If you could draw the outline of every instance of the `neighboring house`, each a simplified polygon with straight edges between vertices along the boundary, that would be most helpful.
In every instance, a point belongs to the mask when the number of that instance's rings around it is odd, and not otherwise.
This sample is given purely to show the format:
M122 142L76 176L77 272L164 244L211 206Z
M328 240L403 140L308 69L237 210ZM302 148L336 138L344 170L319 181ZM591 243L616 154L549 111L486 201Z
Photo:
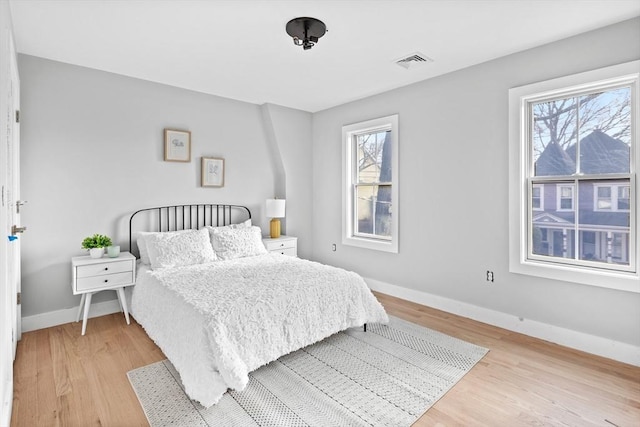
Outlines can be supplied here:
M576 193L575 182L564 180L534 184L532 191L533 254L623 264L629 265L629 244L630 216L629 206L630 186L629 180L596 180L581 184ZM595 130L580 141L580 169L584 175L628 172L630 151L629 146L599 130ZM564 150L556 143L550 143L541 154L535 164L537 176L570 176L576 169L576 143ZM576 215L578 219L578 225L576 230ZM575 240L577 230L578 241Z

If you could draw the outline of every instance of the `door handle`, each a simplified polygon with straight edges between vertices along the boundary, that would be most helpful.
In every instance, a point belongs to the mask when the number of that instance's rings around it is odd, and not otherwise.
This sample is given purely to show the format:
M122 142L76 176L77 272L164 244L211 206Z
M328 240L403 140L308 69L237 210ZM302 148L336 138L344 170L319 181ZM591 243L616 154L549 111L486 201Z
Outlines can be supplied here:
M13 236L14 235L18 233L22 233L26 231L27 229L27 227L18 227L15 225L13 225L11 231Z

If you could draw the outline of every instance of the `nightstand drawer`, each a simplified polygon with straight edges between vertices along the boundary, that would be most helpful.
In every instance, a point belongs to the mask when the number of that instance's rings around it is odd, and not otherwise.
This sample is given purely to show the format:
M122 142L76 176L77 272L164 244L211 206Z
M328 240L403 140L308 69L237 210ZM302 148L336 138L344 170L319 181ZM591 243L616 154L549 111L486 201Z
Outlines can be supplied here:
M265 245L268 251L279 251L289 249L296 249L296 239L291 239L281 240L275 239L265 242Z
M120 273L99 275L90 277L77 278L77 290L78 292L107 287L116 287L129 285L133 284L134 280L132 270Z
M115 262L101 263L97 264L81 265L76 267L76 275L78 279L88 277L118 273L125 272L131 272L133 269L133 263L130 261L119 261Z
M287 248L283 249L271 250L270 253L279 253L283 255L292 256L297 256L297 250L294 246L294 248Z

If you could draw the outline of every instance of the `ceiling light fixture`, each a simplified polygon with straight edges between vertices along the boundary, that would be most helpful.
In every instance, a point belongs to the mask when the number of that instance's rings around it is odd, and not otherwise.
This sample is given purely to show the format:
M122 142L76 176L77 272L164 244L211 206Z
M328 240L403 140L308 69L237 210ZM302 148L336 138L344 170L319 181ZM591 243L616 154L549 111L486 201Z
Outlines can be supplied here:
M310 49L317 43L319 38L323 36L327 32L326 25L321 21L317 19L308 17L300 17L290 20L286 25L286 31L293 39L294 44L297 46L303 46L304 51Z

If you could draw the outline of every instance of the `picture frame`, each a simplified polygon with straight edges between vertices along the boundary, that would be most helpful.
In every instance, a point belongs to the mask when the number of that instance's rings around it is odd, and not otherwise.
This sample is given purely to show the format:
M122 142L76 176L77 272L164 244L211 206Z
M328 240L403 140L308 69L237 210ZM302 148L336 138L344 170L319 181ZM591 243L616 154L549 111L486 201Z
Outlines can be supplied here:
M164 157L164 161L181 162L191 162L191 132L186 130L164 129L164 138L165 142Z
M201 187L223 187L224 185L225 162L223 158L206 157L202 157L201 164Z

